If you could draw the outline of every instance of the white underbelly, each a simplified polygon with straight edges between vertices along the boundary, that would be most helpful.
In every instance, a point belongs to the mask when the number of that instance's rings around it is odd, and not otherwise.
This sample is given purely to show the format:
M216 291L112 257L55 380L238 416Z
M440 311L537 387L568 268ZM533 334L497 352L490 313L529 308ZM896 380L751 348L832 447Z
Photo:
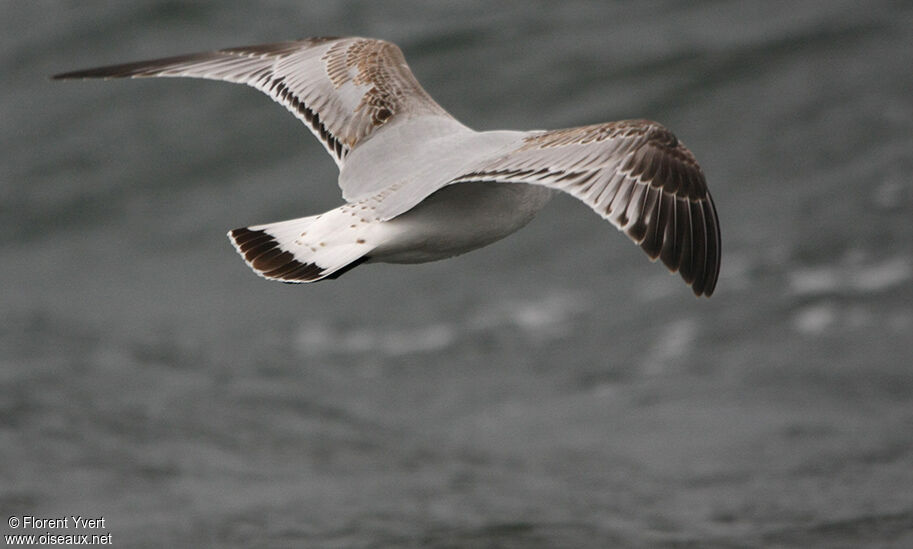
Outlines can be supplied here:
M553 191L542 186L517 183L472 182L454 184L438 190L409 211L383 224L384 240L370 254L370 261L394 263L418 263L438 260L458 255L485 246L505 237L526 225L546 205Z

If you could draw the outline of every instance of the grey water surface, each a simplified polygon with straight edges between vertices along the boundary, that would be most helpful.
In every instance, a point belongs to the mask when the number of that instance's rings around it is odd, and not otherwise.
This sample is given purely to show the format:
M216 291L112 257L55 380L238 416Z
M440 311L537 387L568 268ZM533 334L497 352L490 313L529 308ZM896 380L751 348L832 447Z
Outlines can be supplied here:
M102 516L115 547L913 547L913 4L899 1L691 2L49 2L0 2L0 506L2 534L48 532L8 525L7 517ZM477 130L558 128L627 118L651 118L666 124L693 150L704 168L721 218L724 260L717 293L710 299L694 299L689 289L581 203L559 196L528 228L487 248L448 261L416 266L365 265L337 280L299 287L263 281L246 267L225 238L227 229L321 212L340 204L335 165L301 123L250 87L191 80L51 82L48 75L96 65L318 35L364 35L396 41L425 88L456 117Z

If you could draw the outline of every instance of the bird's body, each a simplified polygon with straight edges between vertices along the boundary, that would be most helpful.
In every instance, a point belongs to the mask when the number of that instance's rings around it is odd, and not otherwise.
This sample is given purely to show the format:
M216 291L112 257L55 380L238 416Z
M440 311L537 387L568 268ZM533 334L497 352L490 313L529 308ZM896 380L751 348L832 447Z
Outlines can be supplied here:
M418 84L395 44L365 38L318 38L268 45L244 47L68 73L56 78L92 78L187 76L249 84L269 94L307 124L341 168L338 181L346 204L322 214L233 230L228 236L251 267L261 276L286 282L309 282L336 277L363 262L417 263L448 258L495 242L527 224L557 189L575 196L626 233L653 258L660 258L673 271L679 271L697 295L710 295L715 287L720 263L720 239L716 213L703 176L691 153L664 126L642 119L551 131L507 131L475 132L449 116Z
M525 184L507 184L492 182L470 182L448 186L436 191L417 206L398 217L382 223L383 242L372 253L372 260L393 263L419 263L446 259L496 242L525 226L547 204L552 194L551 189Z

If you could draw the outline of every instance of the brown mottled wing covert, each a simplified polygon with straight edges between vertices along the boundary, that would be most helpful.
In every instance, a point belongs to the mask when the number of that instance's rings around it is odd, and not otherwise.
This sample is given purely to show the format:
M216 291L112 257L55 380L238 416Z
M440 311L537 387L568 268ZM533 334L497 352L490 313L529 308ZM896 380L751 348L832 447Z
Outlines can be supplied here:
M717 214L703 174L692 153L667 129L658 123L644 120L631 120L560 130L531 133L518 149L489 161L453 181L495 181L540 184L566 192L580 199L624 232L654 260L658 258L673 272L678 272L696 295L711 295L715 289L720 267L721 241Z
M409 69L401 51L395 44L379 40L360 38L311 38L279 43L233 48L78 71L56 75L54 79L99 78L191 77L247 84L261 90L286 107L307 125L341 166L349 151L378 128L398 117L419 114L449 115L425 92Z

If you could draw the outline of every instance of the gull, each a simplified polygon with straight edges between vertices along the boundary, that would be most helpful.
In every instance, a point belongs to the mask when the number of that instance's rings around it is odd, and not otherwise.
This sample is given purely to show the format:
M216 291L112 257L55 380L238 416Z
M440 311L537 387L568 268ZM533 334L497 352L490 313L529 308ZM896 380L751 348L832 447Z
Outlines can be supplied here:
M673 273L677 271L696 296L713 294L720 269L721 241L717 214L702 171L691 152L664 125L648 120L627 120L549 131L474 131L453 118L423 89L410 70L399 47L387 41L356 37L321 37L184 55L58 74L53 79L190 77L246 84L265 93L283 105L312 131L338 165L343 205L322 214L235 229L227 235L249 266L263 278L291 283L313 282L337 277L364 262L421 263L452 257L496 242L526 225L557 190L576 197L638 244L652 260L659 259Z

